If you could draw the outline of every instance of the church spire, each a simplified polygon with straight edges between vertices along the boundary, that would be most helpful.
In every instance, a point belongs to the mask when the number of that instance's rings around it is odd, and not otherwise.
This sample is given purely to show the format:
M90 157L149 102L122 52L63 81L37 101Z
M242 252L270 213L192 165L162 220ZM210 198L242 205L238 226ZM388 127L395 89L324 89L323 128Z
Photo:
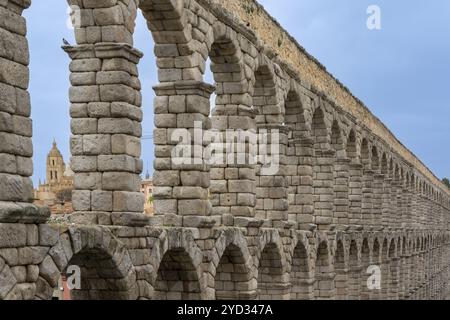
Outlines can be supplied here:
M148 161L147 163L147 168L146 172L145 179L148 180L150 179L150 175L148 170L149 166Z

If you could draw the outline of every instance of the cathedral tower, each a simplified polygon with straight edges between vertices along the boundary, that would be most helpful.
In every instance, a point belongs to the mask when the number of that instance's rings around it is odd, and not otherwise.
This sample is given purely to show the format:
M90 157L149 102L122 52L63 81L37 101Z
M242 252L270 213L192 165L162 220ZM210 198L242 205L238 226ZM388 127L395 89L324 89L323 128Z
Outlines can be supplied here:
M54 141L53 146L49 153L47 157L47 170L46 174L47 182L49 185L60 183L64 175L65 169L65 165L62 154L57 147L56 141Z

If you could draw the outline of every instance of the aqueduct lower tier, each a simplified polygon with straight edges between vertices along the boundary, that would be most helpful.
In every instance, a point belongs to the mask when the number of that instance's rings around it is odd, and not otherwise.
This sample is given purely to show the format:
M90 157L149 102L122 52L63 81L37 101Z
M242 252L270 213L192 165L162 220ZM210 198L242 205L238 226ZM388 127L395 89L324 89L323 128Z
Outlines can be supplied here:
M74 298L95 299L445 299L448 294L449 266L449 192L430 171L375 118L366 107L309 55L253 0L70 0L74 15L77 45L64 47L72 61L70 65L71 162L75 175L74 212L68 225L48 224L49 210L32 205L32 129L30 116L28 44L23 10L30 6L30 0L0 0L0 299L50 299L60 277L70 265L81 267L81 289L71 292ZM204 129L213 128L222 137L228 129L246 129L261 133L265 130L279 130L280 161L276 172L267 173L263 156L255 163L210 165L202 156L194 165L174 162L172 133L178 129L192 129L200 121ZM159 82L155 87L155 158L154 191L156 215L150 219L142 214L144 200L139 191L142 120L141 97L137 66L142 55L133 45L134 24L138 9L142 11L155 43ZM369 288L367 268L375 265L381 273L380 289ZM216 85L206 84L203 79L208 58ZM241 150L244 159L255 158L247 142ZM210 101L213 91L217 97L212 111Z

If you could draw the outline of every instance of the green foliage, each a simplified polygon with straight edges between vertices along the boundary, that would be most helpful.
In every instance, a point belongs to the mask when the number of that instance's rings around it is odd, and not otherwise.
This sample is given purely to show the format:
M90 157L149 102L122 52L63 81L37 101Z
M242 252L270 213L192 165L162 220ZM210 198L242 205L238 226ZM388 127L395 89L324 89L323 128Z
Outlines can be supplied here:
M441 181L450 189L450 180L447 178L445 178Z

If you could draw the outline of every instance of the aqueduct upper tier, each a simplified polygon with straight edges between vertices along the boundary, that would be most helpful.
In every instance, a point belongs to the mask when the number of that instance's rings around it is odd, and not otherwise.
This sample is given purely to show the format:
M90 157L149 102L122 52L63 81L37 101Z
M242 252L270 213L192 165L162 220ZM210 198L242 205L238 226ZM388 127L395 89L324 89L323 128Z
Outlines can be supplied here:
M31 5L31 0L0 0L0 299L48 299L69 265L81 267L81 288L72 292L73 298L90 299L445 299L448 294L449 266L449 191L369 110L315 60L254 0L69 0L75 24L76 45L63 47L70 58L71 165L74 172L73 213L70 223L57 225L48 223L49 210L32 205L32 133L28 87L29 77L29 55L23 11ZM142 115L152 111L142 106L141 87L137 65L144 55L132 45L137 10L142 12L154 41L159 83L154 87L155 199L156 216L149 218L143 214L144 198L140 192ZM381 287L369 289L367 267L375 266L381 271ZM256 134L226 146L220 143L232 130ZM213 141L196 144L196 127L215 132ZM184 131L184 155L178 157L179 140L172 137ZM224 161L211 162L205 155L212 147ZM209 59L215 83L207 83L204 78ZM252 148L256 144L267 148Z

